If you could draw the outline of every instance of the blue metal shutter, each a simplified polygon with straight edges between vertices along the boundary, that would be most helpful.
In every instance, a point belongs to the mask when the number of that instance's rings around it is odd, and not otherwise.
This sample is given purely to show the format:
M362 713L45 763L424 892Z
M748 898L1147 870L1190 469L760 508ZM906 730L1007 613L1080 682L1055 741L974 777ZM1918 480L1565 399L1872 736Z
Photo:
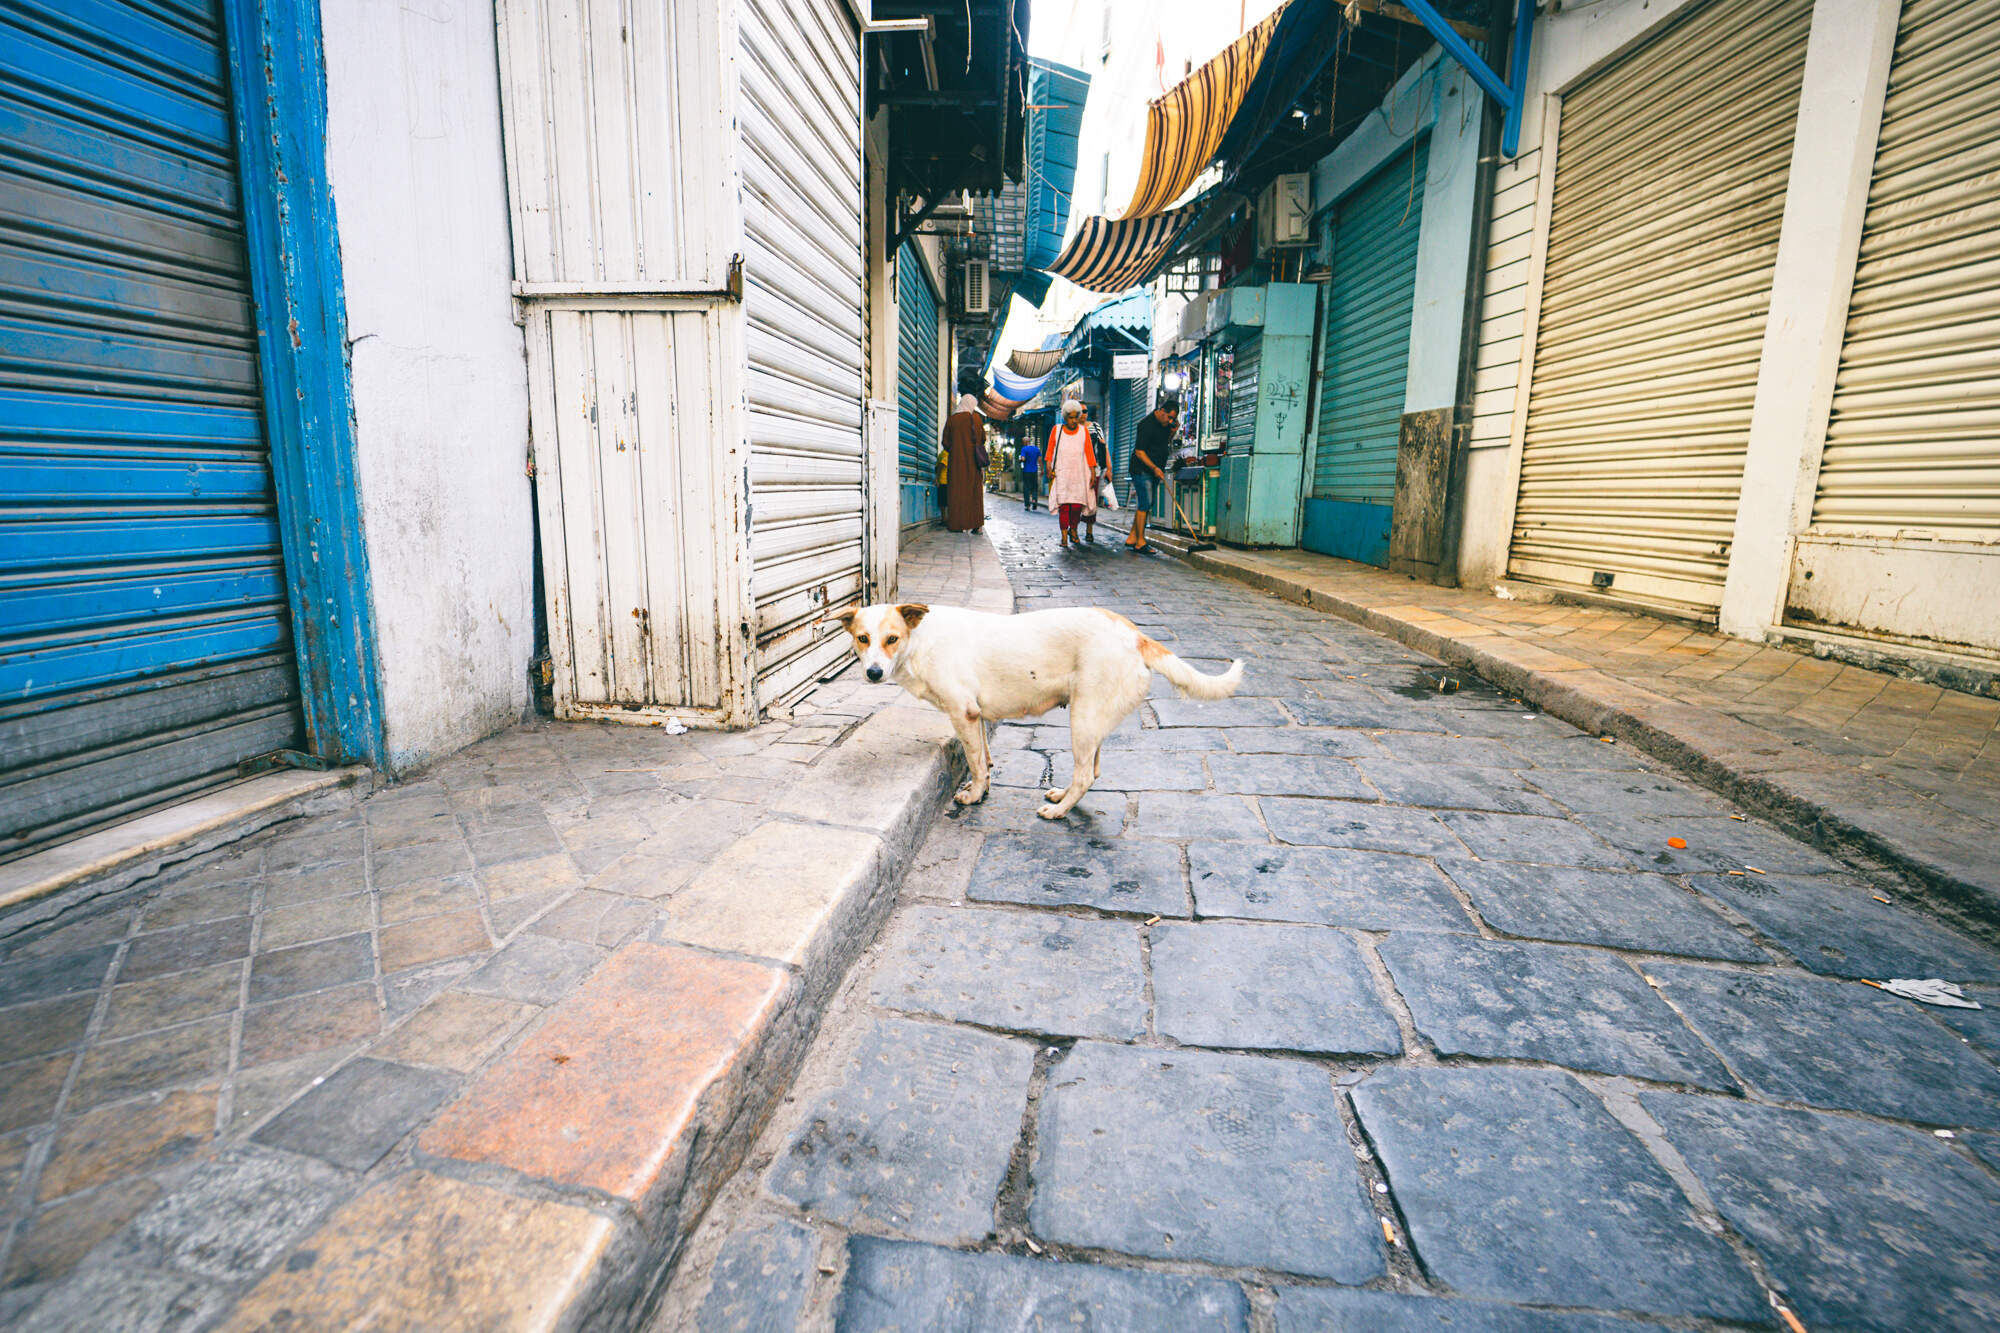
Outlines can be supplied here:
M899 467L902 495L901 522L908 524L940 517L936 494L936 461L940 445L939 398L939 314L937 302L923 268L925 263L913 246L906 245L898 256L898 361Z
M240 759L303 742L269 450L265 440L221 19L215 6L92 5L89 19L68 16L72 6L23 0L0 10L0 475L0 843L1 857L233 776Z
M1247 453L1252 446L1256 422L1258 387L1262 347L1260 333L1235 346L1227 411L1228 450L1233 453Z
M1136 441L1137 425L1148 412L1149 381L1144 378L1113 382L1118 386L1115 404L1114 437L1110 463L1116 492L1122 504L1131 505L1130 457Z
M1393 505L1400 422L1405 402L1417 256L1428 145L1427 138L1392 160L1338 204L1332 222L1332 256L1322 335L1323 365L1312 497L1363 502L1387 507Z

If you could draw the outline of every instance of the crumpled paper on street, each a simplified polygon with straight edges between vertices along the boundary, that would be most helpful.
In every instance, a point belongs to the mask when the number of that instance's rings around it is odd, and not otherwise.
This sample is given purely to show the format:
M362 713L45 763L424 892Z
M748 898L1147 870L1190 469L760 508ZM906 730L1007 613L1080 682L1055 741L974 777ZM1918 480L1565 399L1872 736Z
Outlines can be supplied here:
M1981 1004L1966 998L1960 985L1933 978L1929 979L1893 979L1879 984L1880 988L1897 995L1931 1005L1981 1010Z

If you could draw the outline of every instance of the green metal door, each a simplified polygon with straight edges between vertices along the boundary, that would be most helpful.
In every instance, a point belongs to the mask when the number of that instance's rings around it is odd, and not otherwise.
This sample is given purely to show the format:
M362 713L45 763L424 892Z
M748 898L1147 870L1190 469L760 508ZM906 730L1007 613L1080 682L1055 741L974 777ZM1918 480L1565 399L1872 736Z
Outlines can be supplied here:
M1428 139L1394 157L1336 206L1330 224L1331 271L1322 330L1322 377L1312 487L1301 544L1313 550L1379 565L1386 562L1395 485L1400 422L1404 407Z

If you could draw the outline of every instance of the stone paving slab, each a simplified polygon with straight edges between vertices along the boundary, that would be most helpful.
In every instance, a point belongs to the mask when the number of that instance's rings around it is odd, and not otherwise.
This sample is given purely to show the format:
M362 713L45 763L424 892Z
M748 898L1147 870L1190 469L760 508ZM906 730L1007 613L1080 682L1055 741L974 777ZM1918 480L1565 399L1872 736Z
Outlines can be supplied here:
M2000 1318L2000 1194L1989 1175L1933 1137L1901 1127L1717 1099L1648 1093L1640 1099L1714 1199L1723 1216L1754 1245L1806 1327L1868 1330L1991 1329ZM1809 1219L1798 1216L1793 1204L1802 1197L1818 1203Z
M1560 867L1534 867L1460 859L1440 859L1439 868L1470 897L1483 918L1496 930L1514 936L1688 956L1752 962L1768 962L1767 955L1675 882L1659 875Z
M1432 1330L1449 1330L1453 1333L1663 1333L1666 1326L1584 1314L1568 1314L1464 1300L1449 1300L1376 1291L1297 1287L1280 1292L1275 1309L1276 1333L1428 1333Z
M1217 791L1253 795L1333 797L1369 801L1378 799L1377 791L1364 782L1353 764L1339 757L1310 755L1254 754L1211 755L1205 763Z
M1250 798L1228 794L1197 794L1149 792L1140 795L1137 814L1131 832L1140 836L1172 839L1235 840L1266 844L1271 839Z
M1390 1184L1426 1268L1458 1293L1499 1300L1769 1323L1771 1314L1754 1280L1721 1239L1700 1227L1688 1202L1664 1171L1594 1097L1567 1074L1543 1071L1400 1068L1376 1074L1351 1092L1361 1123L1386 1167Z
M954 1245L978 1241L992 1232L994 1207L1026 1103L1033 1049L1020 1041L962 1029L887 1018L874 1020L847 1064L847 1075L838 1089L817 1099L768 1175L772 1193L810 1212L845 1224L871 1223L910 1237Z
M1197 911L1202 917L1233 917L1346 926L1372 930L1400 929L1470 931L1472 922L1431 863L1417 857L1335 848L1256 846L1220 842L1191 846L1188 855Z
M1130 1040L1145 1034L1146 988L1139 931L1130 923L1071 918L1046 913L987 910L918 909L905 914L881 942L882 961L871 982L871 1000L882 1007L1014 1031Z
M988 902L1016 902L1038 907L1082 906L1110 912L1185 916L1187 899L1179 851L1171 845L1147 840L1115 840L1094 836L1047 837L1036 834L990 834L979 857L968 896Z
M1808 969L1830 975L1876 979L1937 977L1954 981L2000 983L2000 952L1907 910L1879 901L1877 892L1836 879L1777 875L1751 876L1700 876L1691 881L1697 889L1743 915Z
M1625 868L1629 863L1626 857L1574 821L1525 815L1446 810L1437 817L1478 857L1487 860L1515 861L1590 868Z
M916 1330L1087 1329L1157 1331L1161 1333L1240 1333L1248 1328L1249 1306L1241 1287L1217 1281L1097 1266L1054 1263L1001 1254L967 1254L930 1246L858 1236L850 1242L848 1271L835 1328L842 1333L912 1333Z
M776 1221L759 1230L741 1232L731 1236L715 1266L713 1285L695 1317L695 1333L790 1333L798 1327L816 1269L817 1239L809 1229L788 1221Z
M1377 995L1367 965L1351 938L1325 927L1212 923L1163 923L1150 930L1150 954L1159 1035L1189 1046L1329 1053L1397 1054L1403 1049L1399 1028Z
M661 1181L671 1158L688 1145L698 1124L727 1118L734 1106L735 1082L748 1074L786 996L791 982L779 967L645 942L626 945L519 1045L486 1070L419 1138L418 1147L428 1156L504 1166L526 1175L645 1203Z
M2000 1129L2000 1071L1928 1019L1920 1005L1858 984L1817 978L1751 974L1676 964L1647 964L1646 971L1693 1026L1749 1085L1771 1097L1815 1106L1867 1112L1929 1124Z
M1260 800L1260 809L1273 835L1281 842L1307 846L1344 847L1427 856L1465 855L1466 847L1436 815L1426 810L1354 802L1274 797Z
M1556 815L1562 812L1544 796L1530 789L1520 775L1505 769L1454 767L1433 763L1414 763L1392 760L1360 760L1357 765L1370 784L1392 802L1433 808L1507 812L1532 815Z
M366 1327L391 1320L401 1328L489 1327L524 1328L554 1327L565 1308L579 1301L614 1238L613 1223L580 1207L530 1200L419 1171L388 1178L342 1208L310 1238L297 1263L285 1263L245 1296L220 1327L228 1333L243 1333L280 1328Z
M1365 1200L1330 1082L1318 1068L1300 1063L1182 1050L1151 1050L1083 1042L1053 1069L1041 1110L1040 1153L1029 1219L1035 1233L1053 1242L1165 1259L1188 1259L1363 1282L1385 1271L1381 1234Z
M1422 1035L1443 1054L1537 1061L1576 1069L1720 1089L1734 1088L1727 1072L1625 960L1599 952L1558 945L1516 944L1461 935L1408 933L1393 935L1376 946Z

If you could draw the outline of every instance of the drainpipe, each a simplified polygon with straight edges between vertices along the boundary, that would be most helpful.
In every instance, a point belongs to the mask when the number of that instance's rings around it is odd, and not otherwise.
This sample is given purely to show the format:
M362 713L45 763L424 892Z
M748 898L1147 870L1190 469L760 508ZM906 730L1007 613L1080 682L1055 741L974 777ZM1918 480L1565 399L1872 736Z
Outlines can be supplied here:
M1467 275L1456 397L1448 456L1442 543L1432 582L1438 586L1457 587L1462 530L1468 503L1466 480L1476 381L1485 270L1492 210L1493 185L1500 162L1502 119L1499 108L1488 101L1483 107L1471 229L1468 242ZM1489 11L1487 50L1493 52L1511 49L1512 6L1507 0L1492 0ZM1504 72L1510 85L1526 74L1510 68Z

